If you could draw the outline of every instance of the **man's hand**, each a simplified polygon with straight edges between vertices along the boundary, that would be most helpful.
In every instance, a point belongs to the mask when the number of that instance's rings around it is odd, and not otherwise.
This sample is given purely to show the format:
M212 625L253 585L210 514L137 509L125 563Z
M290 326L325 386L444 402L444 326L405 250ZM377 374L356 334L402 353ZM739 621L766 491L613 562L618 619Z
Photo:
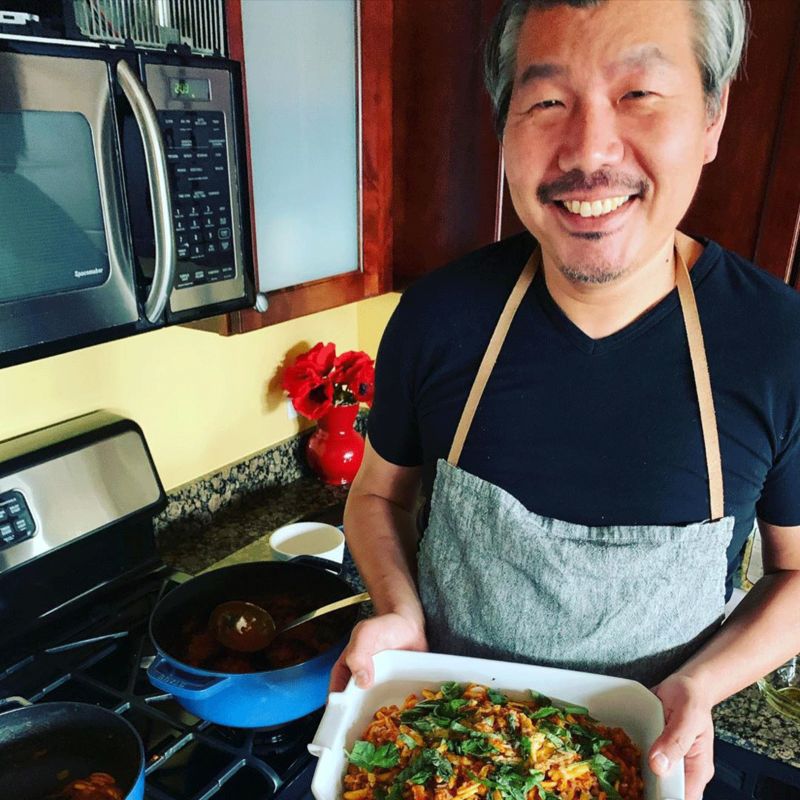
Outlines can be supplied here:
M352 673L359 688L369 688L374 680L373 655L387 649L397 649L417 651L427 651L428 647L423 628L418 624L396 613L388 613L359 622L355 627L348 644L333 667L329 691L343 691Z
M693 679L675 674L669 677L653 689L663 704L665 720L665 729L650 749L649 762L652 771L658 775L666 775L680 758L684 757L685 787L685 800L701 800L704 788L714 775L713 746L714 732L710 706Z

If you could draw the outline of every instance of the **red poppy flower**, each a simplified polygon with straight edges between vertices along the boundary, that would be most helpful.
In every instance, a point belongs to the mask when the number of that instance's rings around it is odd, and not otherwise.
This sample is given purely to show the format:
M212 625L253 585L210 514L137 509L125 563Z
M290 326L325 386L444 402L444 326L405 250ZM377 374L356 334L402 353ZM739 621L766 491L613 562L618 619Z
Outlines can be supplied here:
M291 399L294 407L300 414L311 419L320 419L331 406L364 402L371 405L374 392L374 361L362 351L348 351L337 358L333 343L324 344L319 342L307 352L299 355L292 364L285 368L282 377L282 386Z
M299 355L294 361L295 366L306 366L314 370L321 376L326 376L333 369L335 362L335 345L332 343L324 344L320 342L315 345L307 352Z
M301 414L310 419L319 419L333 406L333 383L328 379L322 379L316 382L309 381L302 386L299 393L291 398L294 408Z
M364 402L371 405L374 394L374 364L371 358L362 351L348 351L337 358L332 376L333 383L346 385L353 394L358 402Z

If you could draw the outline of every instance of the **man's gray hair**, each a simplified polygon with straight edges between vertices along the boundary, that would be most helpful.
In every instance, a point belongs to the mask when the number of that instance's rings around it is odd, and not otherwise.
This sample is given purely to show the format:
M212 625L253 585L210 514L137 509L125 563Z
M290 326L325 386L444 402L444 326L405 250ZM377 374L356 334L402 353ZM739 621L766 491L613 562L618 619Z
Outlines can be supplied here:
M696 25L693 47L699 63L708 114L712 119L718 113L723 90L733 78L740 63L747 31L747 8L744 0L688 0ZM485 49L485 81L493 104L497 134L502 138L506 122L516 66L516 55L520 30L527 13L533 9L545 9L563 5L579 8L596 6L607 0L504 0L491 28Z

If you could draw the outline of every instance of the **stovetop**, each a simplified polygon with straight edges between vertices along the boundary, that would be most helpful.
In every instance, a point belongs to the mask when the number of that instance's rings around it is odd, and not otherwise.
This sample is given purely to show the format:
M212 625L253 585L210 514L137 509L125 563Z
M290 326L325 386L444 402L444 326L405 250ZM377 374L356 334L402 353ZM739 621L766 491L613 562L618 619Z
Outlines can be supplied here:
M33 650L4 653L0 665L0 698L19 695L34 703L67 700L101 705L125 717L135 727L144 743L146 779L145 797L160 800L311 800L310 785L315 759L306 751L321 717L321 710L288 725L264 731L229 728L203 721L189 714L169 695L155 690L147 679L146 669L155 654L148 633L149 616L158 600L181 581L163 566L150 574L109 590L101 601L93 600L90 608L71 612L68 618L48 627L60 633L49 637L40 631Z

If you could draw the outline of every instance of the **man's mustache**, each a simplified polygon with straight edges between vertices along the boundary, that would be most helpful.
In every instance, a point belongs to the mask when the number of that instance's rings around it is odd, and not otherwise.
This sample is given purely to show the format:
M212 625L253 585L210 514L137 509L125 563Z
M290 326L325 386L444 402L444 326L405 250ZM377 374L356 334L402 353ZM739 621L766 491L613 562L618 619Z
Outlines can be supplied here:
M604 188L623 189L619 194L634 194L643 195L649 190L650 184L646 179L638 178L624 173L605 170L597 171L588 176L580 170L575 169L548 183L541 184L537 190L537 197L542 204L549 203L560 196L570 192L587 192L600 187Z

